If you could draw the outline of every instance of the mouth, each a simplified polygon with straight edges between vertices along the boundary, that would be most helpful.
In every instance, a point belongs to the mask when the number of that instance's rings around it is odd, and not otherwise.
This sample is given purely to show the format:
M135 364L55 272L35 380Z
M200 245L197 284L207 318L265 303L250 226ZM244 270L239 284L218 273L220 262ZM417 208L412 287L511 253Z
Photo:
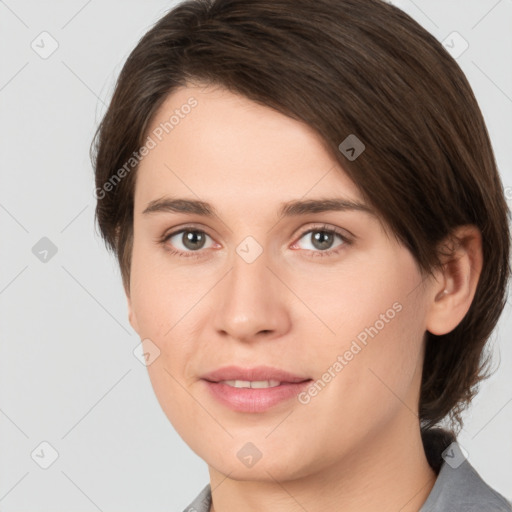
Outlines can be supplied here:
M259 366L250 368L246 368L235 366L226 366L210 372L202 376L203 379L212 382L223 382L227 383L240 382L244 383L248 382L253 383L271 383L271 386L276 386L282 383L299 383L311 378L308 376L298 375L282 369L268 366ZM244 387L248 387L246 384Z
M231 366L222 368L203 376L202 379L210 394L218 403L232 410L239 412L262 413L284 402L289 402L312 382L312 378L296 375L286 371L270 367L243 368Z
M219 381L219 382L235 388L243 388L260 389L264 389L276 387L282 384L280 381L274 380L249 381L239 380L227 380L225 381Z

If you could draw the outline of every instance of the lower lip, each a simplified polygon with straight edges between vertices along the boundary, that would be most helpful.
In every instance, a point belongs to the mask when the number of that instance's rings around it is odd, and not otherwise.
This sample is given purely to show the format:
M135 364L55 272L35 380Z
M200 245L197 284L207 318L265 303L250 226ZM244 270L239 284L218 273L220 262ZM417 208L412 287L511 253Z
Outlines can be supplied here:
M203 380L207 386L211 394L222 404L235 411L256 413L263 412L280 403L292 399L309 386L312 380L296 383L283 383L278 386L267 388L236 388L223 383Z

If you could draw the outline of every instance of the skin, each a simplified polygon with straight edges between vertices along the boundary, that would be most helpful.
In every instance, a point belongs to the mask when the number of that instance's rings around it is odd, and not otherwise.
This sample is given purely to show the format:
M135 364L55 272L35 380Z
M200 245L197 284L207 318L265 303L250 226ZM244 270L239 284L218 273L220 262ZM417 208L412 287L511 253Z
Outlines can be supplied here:
M434 278L424 279L409 251L390 236L378 217L363 211L335 211L279 218L278 211L283 202L296 199L343 198L364 202L360 193L311 127L221 88L201 88L190 85L171 94L151 122L148 134L193 96L199 103L143 159L138 170L134 201L134 239L128 305L130 323L142 340L149 338L161 352L147 369L161 407L180 436L208 465L215 512L324 510L418 512L433 487L436 475L426 461L417 416L425 333L445 334L461 322L473 299L482 264L481 237L475 226L460 227L465 240ZM307 405L292 399L260 414L231 411L208 395L201 375L230 363L242 366L269 365L318 380L359 334L374 323L396 302L402 308ZM150 202L165 196L204 200L216 208L219 216L210 218L196 214L169 212L142 213ZM326 250L314 244L311 228L321 231L324 224L351 237L350 245L336 235ZM160 244L161 237L182 228L201 230L206 234L204 245L184 246L181 233ZM235 248L248 236L253 237L264 251L250 264L238 255ZM255 465L246 468L236 454L249 441L263 454ZM172 248L197 257L171 255ZM339 254L320 255L331 248Z

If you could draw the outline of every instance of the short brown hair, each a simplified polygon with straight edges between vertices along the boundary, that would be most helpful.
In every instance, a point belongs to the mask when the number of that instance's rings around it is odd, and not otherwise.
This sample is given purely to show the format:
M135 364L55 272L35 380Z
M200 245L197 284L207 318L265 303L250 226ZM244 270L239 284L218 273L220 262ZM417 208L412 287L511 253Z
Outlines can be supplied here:
M477 383L484 378L483 350L505 305L509 275L510 215L483 116L463 71L438 41L403 11L380 0L186 0L171 10L144 35L128 58L120 74L109 108L96 132L91 151L99 195L95 214L104 240L118 258L125 288L129 294L131 253L133 238L133 200L137 165L114 183L112 179L143 143L152 118L170 92L189 83L216 84L309 125L321 136L328 151L336 158L400 243L409 249L425 276L441 265L439 245L459 225L476 224L482 234L484 264L471 307L459 325L448 334L437 336L427 332L419 412L422 429L426 431L448 415L462 427L461 413L475 395ZM367 147L356 160L350 161L337 148L349 134L355 134Z

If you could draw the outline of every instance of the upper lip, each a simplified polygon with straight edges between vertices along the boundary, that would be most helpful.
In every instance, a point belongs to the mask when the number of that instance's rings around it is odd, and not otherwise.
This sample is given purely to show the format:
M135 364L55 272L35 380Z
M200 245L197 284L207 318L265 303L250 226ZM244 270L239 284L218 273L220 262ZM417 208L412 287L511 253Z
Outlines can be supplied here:
M296 375L284 370L267 366L260 366L249 368L244 368L236 366L226 366L203 375L202 379L214 382L233 380L250 381L258 381L275 380L281 382L293 383L302 382L311 379L308 377Z

